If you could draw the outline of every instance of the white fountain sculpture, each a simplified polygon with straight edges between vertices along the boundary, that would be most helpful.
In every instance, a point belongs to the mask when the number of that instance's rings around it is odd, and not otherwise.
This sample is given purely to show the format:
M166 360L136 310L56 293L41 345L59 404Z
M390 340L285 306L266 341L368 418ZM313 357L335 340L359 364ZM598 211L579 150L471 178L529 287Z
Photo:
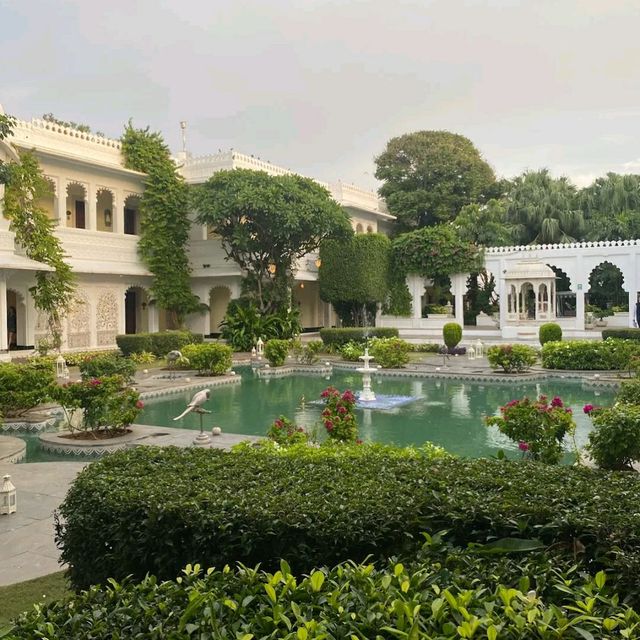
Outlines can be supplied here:
M376 400L375 394L371 388L371 374L376 371L369 366L369 362L375 358L369 355L368 348L366 346L364 355L359 357L364 362L364 366L355 370L363 375L363 388L358 398L361 402L371 402Z

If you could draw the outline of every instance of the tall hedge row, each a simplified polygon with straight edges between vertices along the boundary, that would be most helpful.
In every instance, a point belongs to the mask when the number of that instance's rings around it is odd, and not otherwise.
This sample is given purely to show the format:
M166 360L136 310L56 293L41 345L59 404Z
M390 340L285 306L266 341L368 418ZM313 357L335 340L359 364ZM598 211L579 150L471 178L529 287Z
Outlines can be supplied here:
M328 347L334 347L339 348L350 342L364 343L371 338L384 338L399 337L399 332L397 328L385 327L362 328L354 327L348 327L344 328L324 328L320 329L320 336L324 344Z
M171 350L179 350L188 344L198 344L203 342L203 335L189 331L183 330L174 330L152 333L123 334L116 336L116 342L124 356L128 356L134 353L139 353L145 351L151 352L158 357L165 357Z
M640 342L631 340L624 340L609 338L603 341L573 340L558 342L547 342L541 347L542 366L551 369L580 370L622 370L627 368L632 357L640 355Z
M61 507L56 536L73 583L80 588L113 577L119 580L130 574L139 579L147 573L173 579L188 562L219 567L239 561L272 570L284 557L296 573L350 559L379 558L412 551L420 544L422 531L449 530L453 544L463 545L506 537L535 538L573 556L577 547L597 566L611 567L628 590L634 591L640 566L640 512L637 507L640 479L636 475L600 472L587 469L489 460L431 459L427 457L403 457L378 450L356 456L271 456L247 450L231 454L207 450L145 447L117 453L82 470Z

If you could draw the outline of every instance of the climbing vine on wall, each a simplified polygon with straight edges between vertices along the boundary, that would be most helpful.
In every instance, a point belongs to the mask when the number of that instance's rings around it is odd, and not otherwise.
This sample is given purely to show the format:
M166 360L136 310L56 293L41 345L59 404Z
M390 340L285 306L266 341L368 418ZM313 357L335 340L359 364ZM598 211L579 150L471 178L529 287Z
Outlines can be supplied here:
M10 228L15 233L16 241L23 247L28 258L47 265L54 270L36 272L36 284L30 290L36 308L47 315L48 331L52 338L54 348L59 348L61 343L61 322L75 300L75 281L71 268L65 261L65 255L61 243L54 234L55 223L37 203L41 198L50 193L51 186L41 172L37 158L30 152L21 153L20 162L6 163L7 176L4 200L4 215L10 222Z
M190 224L187 213L188 203L188 188L183 178L178 174L168 148L160 134L147 129L135 129L129 122L122 137L122 150L126 167L135 170L146 173L145 190L141 200L141 231L138 249L142 259L154 277L152 293L158 305L170 312L174 328L181 326L186 315L200 309L200 299L192 293L190 286L191 270L187 253Z

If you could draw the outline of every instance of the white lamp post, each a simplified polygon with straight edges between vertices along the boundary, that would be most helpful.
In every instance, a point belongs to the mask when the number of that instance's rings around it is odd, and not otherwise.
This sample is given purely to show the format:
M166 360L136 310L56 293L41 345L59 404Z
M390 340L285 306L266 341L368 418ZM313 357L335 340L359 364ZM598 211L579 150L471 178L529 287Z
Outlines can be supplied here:
M64 357L60 354L56 360L56 370L57 378L63 378L65 375L66 363Z
M0 514L10 514L16 512L16 489L11 480L11 475L5 475L1 486L0 487Z

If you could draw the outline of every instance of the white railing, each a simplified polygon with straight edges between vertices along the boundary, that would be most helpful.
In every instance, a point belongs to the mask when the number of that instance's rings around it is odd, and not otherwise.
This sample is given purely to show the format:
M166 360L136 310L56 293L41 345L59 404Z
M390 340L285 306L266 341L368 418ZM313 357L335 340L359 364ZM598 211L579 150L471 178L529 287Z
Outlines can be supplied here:
M640 246L640 238L633 240L609 241L578 242L559 244L543 244L497 247L489 247L485 249L485 253L493 254L502 253L509 253L521 251L554 250L562 250L578 248L595 248L625 246Z

